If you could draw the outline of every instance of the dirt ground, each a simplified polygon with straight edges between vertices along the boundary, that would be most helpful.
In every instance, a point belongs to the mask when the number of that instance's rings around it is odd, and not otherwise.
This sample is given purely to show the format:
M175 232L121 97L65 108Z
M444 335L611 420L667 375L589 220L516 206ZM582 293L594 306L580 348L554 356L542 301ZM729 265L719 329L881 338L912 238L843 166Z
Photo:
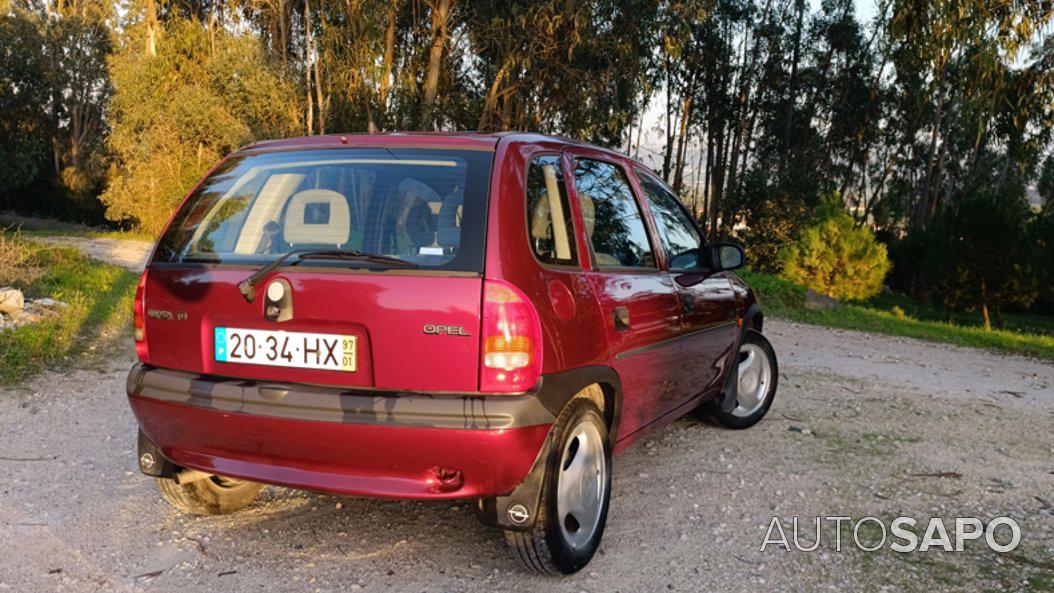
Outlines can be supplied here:
M146 241L109 238L89 238L73 236L49 236L47 237L33 237L33 240L44 242L51 245L63 247L73 247L79 249L89 257L134 271L142 271L153 247L153 243Z
M49 373L0 394L0 590L22 591L480 591L793 591L1054 590L1054 364L911 340L770 321L766 330L781 358L780 389L768 418L748 431L730 431L689 417L651 436L615 459L612 508L601 551L587 570L568 578L545 578L524 573L506 557L495 534L477 523L467 503L427 503L350 499L271 487L252 508L229 517L182 517L160 500L153 483L135 468L135 424L123 394L125 374L134 359L130 349L91 361L85 369ZM1012 516L1021 526L1022 541L1015 551L997 555L978 541L968 542L964 553L860 551L848 544L853 529L844 526L842 552L835 549L833 522L821 523L819 550L808 552L761 549L772 516L803 521L802 545L815 540L814 517L912 517L924 526L931 516L944 518ZM876 544L881 534L866 522L859 535L865 544Z

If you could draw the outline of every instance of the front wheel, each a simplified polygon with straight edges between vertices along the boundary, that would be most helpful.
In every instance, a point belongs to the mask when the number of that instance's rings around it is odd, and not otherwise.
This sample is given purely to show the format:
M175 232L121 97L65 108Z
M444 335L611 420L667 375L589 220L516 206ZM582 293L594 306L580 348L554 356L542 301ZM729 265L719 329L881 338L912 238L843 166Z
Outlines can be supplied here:
M198 515L216 515L234 512L250 505L258 496L265 485L258 483L238 480L221 476L211 476L180 485L174 479L156 478L159 490L165 500L179 511Z
M550 452L542 488L540 509L534 528L528 532L504 531L504 540L510 555L528 569L545 574L571 574L583 568L592 558L599 546L606 522L610 498L611 455L606 424L596 406L585 398L571 401L557 420L558 436Z
M714 417L727 428L740 429L748 428L759 422L769 410L776 392L778 381L778 366L775 353L769 341L760 333L753 330L748 330L741 341L737 359L737 367L732 371L737 373L737 399L735 407L728 413L716 408L713 412Z

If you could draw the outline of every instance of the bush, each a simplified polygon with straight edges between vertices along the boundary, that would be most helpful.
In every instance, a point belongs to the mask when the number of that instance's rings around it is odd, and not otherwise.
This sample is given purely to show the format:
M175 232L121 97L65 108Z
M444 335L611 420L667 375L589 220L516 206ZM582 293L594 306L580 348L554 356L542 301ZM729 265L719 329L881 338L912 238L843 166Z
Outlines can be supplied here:
M110 185L100 198L106 206L106 217L115 222L130 221L147 233L158 233L183 196L216 161L239 146L260 138L283 137L299 130L296 86L268 61L258 41L248 34L219 31L213 36L196 22L174 20L168 23L155 57L141 54L138 47L128 47L110 60L110 71L116 90L110 105L112 128L108 146L118 162Z
M803 231L796 242L781 251L782 274L784 278L835 298L846 300L857 300L869 298L880 292L886 275L891 269L885 246L877 241L872 231L865 227L858 227L851 216L839 207L831 206L838 201L836 197L829 199L817 222Z

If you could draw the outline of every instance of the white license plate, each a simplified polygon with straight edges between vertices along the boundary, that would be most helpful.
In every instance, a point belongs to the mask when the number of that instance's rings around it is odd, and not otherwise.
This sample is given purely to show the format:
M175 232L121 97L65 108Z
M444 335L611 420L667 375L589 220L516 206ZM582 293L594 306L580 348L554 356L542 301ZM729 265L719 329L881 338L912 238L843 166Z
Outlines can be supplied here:
M215 360L219 362L233 362L250 364L354 372L356 368L357 350L357 336L347 335L214 327Z

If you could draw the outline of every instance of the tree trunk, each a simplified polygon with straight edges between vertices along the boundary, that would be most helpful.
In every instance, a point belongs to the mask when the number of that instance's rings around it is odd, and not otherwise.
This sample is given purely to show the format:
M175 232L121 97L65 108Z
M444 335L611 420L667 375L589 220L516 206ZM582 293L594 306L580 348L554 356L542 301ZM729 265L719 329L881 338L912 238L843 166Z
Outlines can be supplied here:
M681 118L676 159L674 167L674 175L672 188L676 194L680 195L683 182L683 176L685 161L685 155L688 132L688 124L692 106L692 98L689 94L684 100Z
M492 118L492 115L496 108L498 93L503 79L507 76L511 61L511 57L506 57L489 88L482 111L481 117L476 128L481 131L486 131Z
M718 226L720 209L723 205L723 200L725 177L725 156L726 130L722 124L715 142L715 152L716 158L713 169L712 194L710 206L710 217L711 241L719 241L720 231Z
M286 66L288 62L288 35L289 23L287 6L285 0L277 0L277 16L278 20L281 51L280 54L283 66Z
M310 6L310 0L304 0L305 41L304 52L304 61L306 100L306 131L307 135L312 135L314 128L314 109L311 82L312 78L311 71L311 59L312 37Z
M147 0L146 30L145 52L147 56L156 56L156 47L159 24L158 23L156 0Z
M794 109L796 101L798 70L800 60L802 31L805 8L805 0L796 0L797 16L795 27L794 40L791 63L791 67L788 80L788 88L786 97L784 101L779 143L779 171L782 176L786 169Z
M420 128L424 130L432 129L434 118L433 108L437 94L440 71L444 49L447 43L448 34L448 22L450 15L452 0L430 0L433 41L429 54L428 68L423 87L420 116Z
M941 122L943 118L943 109L945 97L944 84L939 70L936 82L938 95L932 122L928 151L926 171L922 191L916 211L916 223L919 228L924 227L930 219L931 203L933 193L934 171L937 158L937 143L940 136Z
M666 99L665 120L665 134L666 140L664 148L662 171L662 176L664 180L669 180L672 163L672 157L674 140L673 135L673 122L671 121L673 85L672 66L668 55L665 60L666 83L665 88Z
M727 193L735 199L738 195L738 184L739 180L737 176L740 154L743 143L749 144L749 138L744 137L748 131L748 123L752 121L750 113L751 90L750 86L754 75L754 71L760 54L761 42L756 36L751 51L750 59L740 77L740 87L737 108L739 116L739 121L734 133L732 143L732 149L728 171L728 184ZM756 23L759 28L767 23L772 0L767 0L761 19ZM746 50L746 33L744 43L744 53ZM722 224L727 225L727 221Z
M714 143L714 139L708 128L707 135L706 160L703 185L703 209L701 219L704 234L709 236L710 232L709 221L708 215L710 206L712 187L712 178Z
M314 75L316 99L318 126L318 130L319 134L326 134L327 104L323 82L321 67L322 58L318 51L317 44L317 39L312 38L311 50L314 57ZM325 14L323 0L319 0L320 10L320 14ZM325 35L325 21L322 21L323 33Z
M700 202L700 182L703 175L703 164L704 152L701 140L698 149L699 153L697 166L694 172L693 185L692 189L693 197L693 206L692 213L693 219L698 220L700 216L699 208ZM703 213L705 214L705 209Z
M382 62L381 78L379 84L379 96L378 115L381 126L387 129L387 112L388 94L391 82L394 57L396 26L396 21L399 5L399 0L391 0L389 6L387 27L385 35L385 47Z
M981 308L984 326L985 331L991 331L991 323L988 306L988 299L985 280L982 277L980 286L981 290Z

